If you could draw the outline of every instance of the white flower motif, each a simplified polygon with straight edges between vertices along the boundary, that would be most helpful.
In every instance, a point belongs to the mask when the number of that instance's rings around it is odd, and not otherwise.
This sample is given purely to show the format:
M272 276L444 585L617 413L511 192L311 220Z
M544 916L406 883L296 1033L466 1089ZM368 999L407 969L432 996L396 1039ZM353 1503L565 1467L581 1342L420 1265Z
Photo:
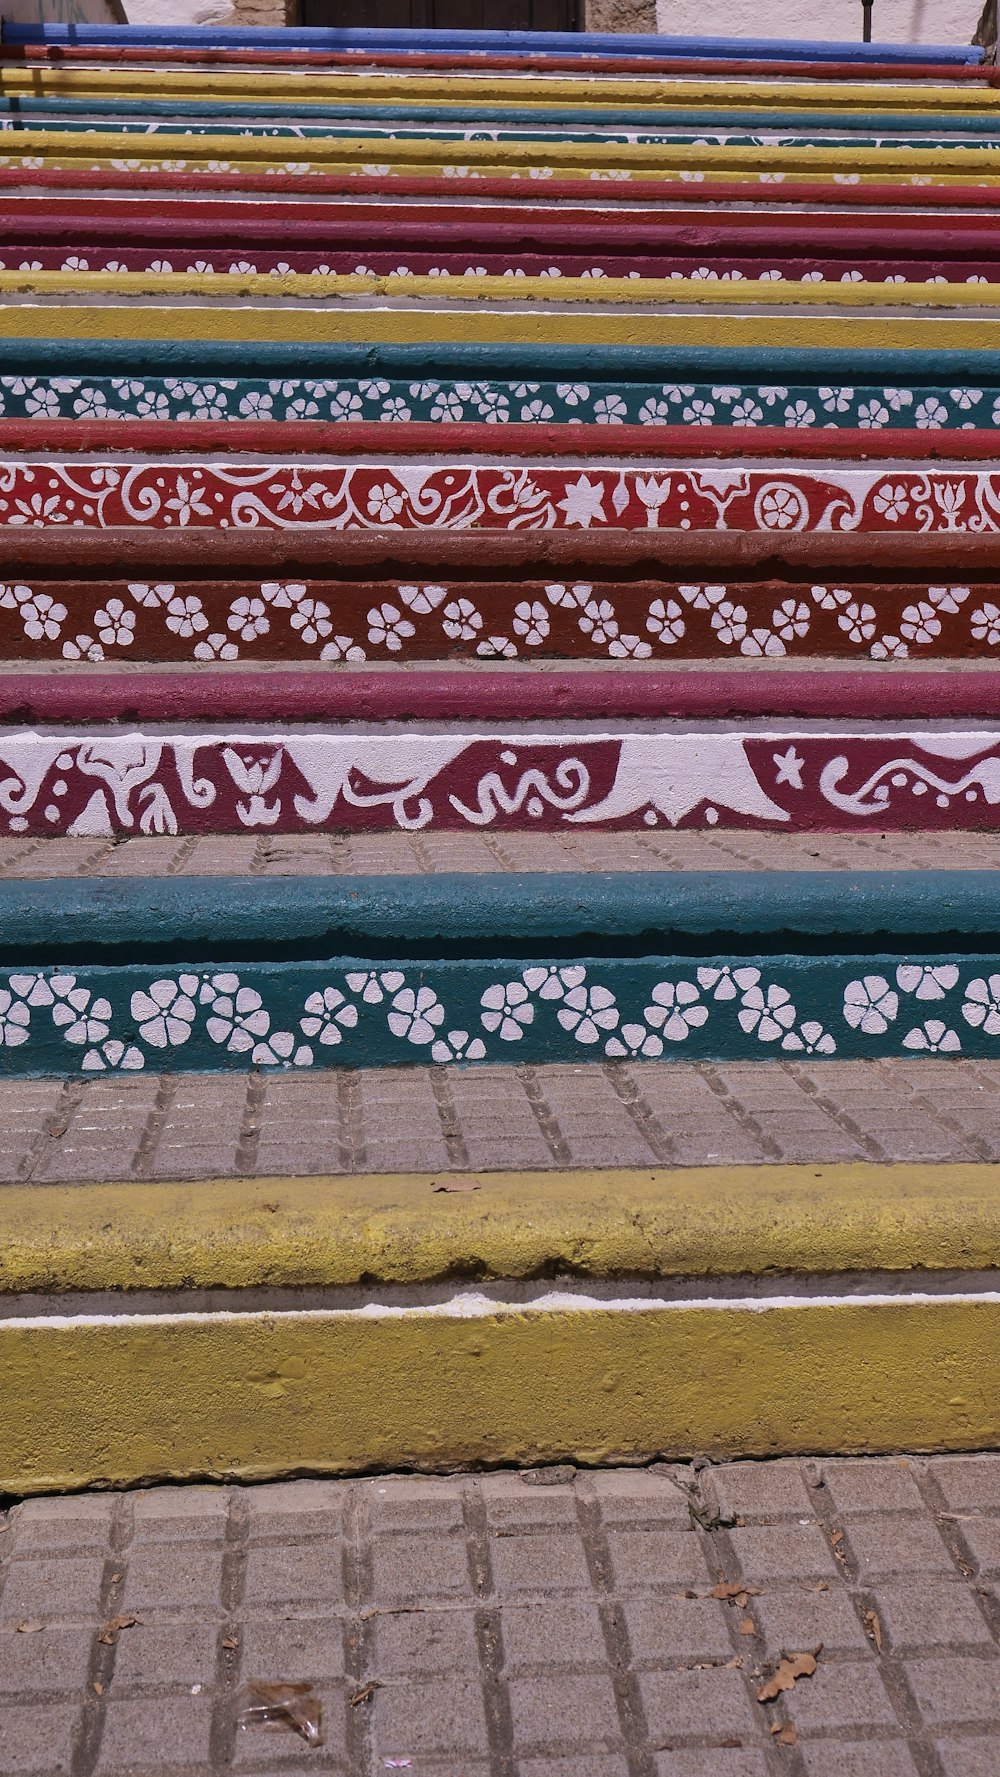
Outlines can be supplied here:
M107 646L130 646L134 640L134 633L137 619L134 611L126 610L121 600L116 598L108 601L106 608L96 611L94 619L100 641Z
M383 422L402 422L409 421L412 416L412 411L401 396L393 396L384 402L378 419Z
M351 992L360 996L366 1004L381 1004L386 993L394 994L404 985L405 977L401 972L392 971L379 974L375 970L346 974L346 983Z
M669 404L664 400L650 397L643 403L638 412L638 422L643 425L658 425L668 423L671 417Z
M36 592L27 599L20 602L19 612L26 638L35 641L43 639L56 640L61 632L61 626L68 614L67 608L44 592Z
M647 1058L656 1058L663 1054L663 1040L654 1032L648 1032L645 1026L640 1024L627 1024L620 1027L619 1034L608 1039L605 1045L605 1054L614 1058L634 1058L640 1056Z
M105 657L104 649L95 639L79 633L75 639L64 641L61 653L66 660L79 660L86 659L93 663L103 661Z
M594 413L597 424L621 424L625 422L628 410L626 402L615 393L595 399Z
M819 387L818 394L824 408L828 412L844 413L848 411L854 399L855 392L853 388L835 388Z
M21 1045L28 1040L30 1032L30 1010L23 1000L16 999L7 989L0 989L0 1046L11 1048Z
M723 646L730 646L745 639L747 631L747 610L743 607L725 599L712 611L711 625L718 635Z
M497 424L507 423L509 419L509 399L500 392L477 385L470 392L479 414L480 419L487 423Z
M92 999L90 990L80 987L72 987L63 999L52 1007L53 1021L68 1042L75 1044L100 1044L110 1033L111 1005L105 998Z
M35 388L27 398L25 404L26 411L29 416L37 418L54 418L59 412L60 405L58 395L55 390L50 387Z
M661 1031L666 1040L676 1042L686 1039L691 1029L703 1026L709 1017L708 1009L700 1002L700 990L694 983L682 980L676 983L660 982L653 987L651 997L653 1003L646 1007L644 1015L648 1024Z
M791 488L779 487L763 492L760 503L761 518L765 528L782 530L795 527L802 517L803 505L801 497Z
M498 983L490 986L483 993L480 1003L484 1010L481 1015L481 1021L486 1031L499 1032L501 1040L508 1041L518 1040L524 1035L524 1028L534 1022L535 1009L530 999L527 987L517 980L507 984Z
M575 383L577 384L557 384L557 394L567 407L576 407L589 399L590 393L589 385Z
M943 626L932 605L925 601L921 601L916 605L909 605L904 609L900 623L900 634L909 641L921 645L931 644L940 634Z
M308 1045L297 1046L297 1041L293 1033L288 1031L271 1031L266 1041L255 1044L250 1058L254 1065L311 1066L314 1060L313 1051Z
M256 1040L267 1036L270 1025L270 1015L263 1007L261 995L255 990L241 986L237 975L223 974L214 977L203 985L200 994L201 1002L211 1006L211 1016L207 1019L206 1028L213 1043L224 1044L231 1053L243 1053L252 1049Z
M970 981L965 991L966 997L962 1010L965 1021L975 1028L982 1028L986 1035L1000 1035L1000 974L992 974L989 979L977 978Z
M789 1031L782 1040L781 1046L784 1051L812 1054L833 1054L837 1050L834 1038L817 1021L805 1021L797 1032Z
M82 1071L93 1072L112 1070L139 1071L145 1067L145 1059L140 1050L134 1045L127 1046L119 1039L112 1039L101 1044L100 1048L92 1048L84 1055L81 1065Z
M811 615L809 606L792 598L786 598L781 605L773 610L771 620L777 635L785 642L790 642L796 638L802 638L808 633Z
M212 515L211 506L197 496L203 491L196 487L183 476L177 476L177 496L166 502L166 509L177 513L177 521L182 528L188 525L193 515L208 517Z
M338 661L343 659L359 662L363 662L366 658L366 652L348 636L334 636L331 641L327 642L322 649L320 657L321 661Z
M948 410L942 402L935 397L928 397L917 406L915 412L915 422L917 429L940 429L945 426L948 418Z
M858 424L860 429L880 429L889 422L890 416L888 409L873 397L869 402L860 404L858 411Z
M483 617L469 599L463 597L446 605L443 612L443 632L452 640L473 640L483 628Z
M876 612L874 607L866 603L862 605L853 600L838 616L838 627L847 634L850 641L858 644L864 641L869 641L875 633Z
M136 411L140 416L163 421L170 419L170 402L168 396L161 391L145 391L136 404Z
M567 526L578 525L582 528L589 528L593 521L605 522L605 515L603 506L604 484L602 480L593 481L584 473L573 483L566 483L565 497L556 504L565 513Z
M332 634L332 625L330 608L322 601L307 597L299 601L292 613L290 621L292 629L299 632L304 643L310 646Z
M684 421L692 425L702 427L710 427L714 424L715 409L714 404L701 398L692 400L683 410L682 415Z
M542 423L550 421L554 418L554 411L550 405L540 399L536 399L522 406L520 410L520 418L523 423Z
M919 1000L935 1000L943 998L946 992L954 988L958 981L959 969L953 965L926 966L920 965L903 965L896 969L896 983L902 991L913 994Z
M91 387L84 387L73 403L74 412L81 417L89 417L102 418L106 416L107 406L107 397L102 390Z
M305 1016L300 1019L300 1028L307 1037L319 1037L320 1045L333 1046L341 1043L343 1036L343 1028L352 1029L357 1025L359 1016L357 1007L335 988L328 986L321 991L316 991L306 999L304 1007Z
M815 412L805 400L798 399L785 408L785 424L787 428L798 429L811 427L815 423L816 417Z
M198 976L184 974L178 980L163 979L153 982L147 992L135 991L131 998L131 1014L139 1022L139 1034L154 1047L180 1046L188 1040L196 1013L195 999L198 989Z
M903 1046L911 1050L932 1053L955 1053L961 1050L961 1041L958 1033L948 1027L941 1020L928 1020L923 1025L910 1030L902 1039Z
M455 1030L447 1033L447 1040L439 1039L434 1042L431 1051L431 1060L442 1065L454 1060L471 1061L483 1059L486 1054L486 1046L479 1037L470 1038L470 1033L463 1030Z
M905 485L885 483L875 494L873 503L877 511L885 515L889 522L894 523L909 510L910 503Z
M754 427L764 418L763 409L749 397L734 404L731 411L732 424L736 427Z
M204 614L201 599L194 595L185 595L172 598L167 607L166 627L172 632L182 637L188 637L208 628L208 619Z
M737 1016L740 1026L748 1035L755 1031L759 1041L770 1042L778 1038L794 1024L797 1016L796 1009L787 990L776 983L764 989L754 984L742 994L742 1008Z
M614 606L607 600L591 600L578 620L579 629L585 634L589 634L593 642L598 646L615 639L618 635L619 627L615 619Z
M389 652L400 652L404 641L415 634L415 627L392 603L384 602L378 607L374 607L368 611L368 640L374 646L384 646Z
M541 999L550 1000L564 998L568 990L582 984L586 978L586 968L578 965L561 968L550 965L530 967L523 971L522 978L528 988Z
M1000 607L991 602L986 602L971 615L971 632L974 639L987 642L988 646L994 647L1000 645Z
M573 1033L577 1041L588 1045L599 1041L601 1032L614 1029L618 1025L619 1015L614 994L608 989L599 985L588 987L580 985L566 992L563 1005L557 1012L558 1021L567 1032Z
M883 635L881 640L873 643L870 652L871 658L875 659L896 658L907 658L909 653L908 646L897 637L889 635Z
M431 988L422 986L416 990L404 987L392 1000L392 1009L388 1015L389 1028L397 1038L405 1038L415 1045L425 1045L433 1042L436 1027L442 1023L445 1015L444 1008Z
M883 1034L898 1014L899 1002L897 993L891 989L887 980L881 976L871 975L849 983L845 989L843 1015L848 1025L868 1035Z
M464 406L454 391L441 391L437 395L431 408L430 415L430 420L446 423L456 423L462 421L465 416Z
M651 645L635 635L623 633L610 642L608 649L609 656L616 658L646 659L650 657L652 653Z
M363 411L363 403L359 394L351 389L344 389L336 391L331 402L331 418L336 422L346 422L354 420Z
M239 650L236 643L227 639L224 633L213 633L197 643L193 651L195 658L205 660L234 660L238 658Z
M686 631L686 627L681 606L673 599L657 599L651 604L645 627L664 646L674 645L682 639Z
M401 511L404 503L404 495L391 483L373 485L369 494L367 504L367 512L381 523L389 523Z
M235 599L230 607L226 627L240 636L240 641L255 641L270 631L270 619L266 613L266 605L264 599Z
M512 625L515 633L523 638L526 645L533 647L540 645L549 637L551 626L547 608L541 601L521 601L516 605Z
M959 411L967 411L981 401L983 397L983 391L978 389L962 388L949 390L949 394Z

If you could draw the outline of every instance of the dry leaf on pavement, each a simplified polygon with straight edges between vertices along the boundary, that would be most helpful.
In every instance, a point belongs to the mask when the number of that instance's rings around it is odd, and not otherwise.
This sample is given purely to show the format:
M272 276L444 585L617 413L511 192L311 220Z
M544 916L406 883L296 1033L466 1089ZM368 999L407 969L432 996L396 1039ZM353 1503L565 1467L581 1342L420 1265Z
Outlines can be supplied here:
M756 1627L752 1618L748 1616L740 1620L739 1627L739 1634L747 1636L753 1635L756 1631Z
M822 1647L818 1647L812 1652L805 1652L783 1657L775 1673L757 1692L757 1701L763 1704L774 1701L781 1693L791 1690L799 1679L812 1676L817 1668L817 1660Z
M873 1609L866 1609L863 1613L865 1624L878 1652L882 1652L882 1626L877 1612Z
M774 1723L771 1729L771 1733L776 1739L778 1744L792 1746L797 1745L797 1731L793 1722L783 1725L779 1723Z
M111 1619L98 1639L101 1644L111 1646L115 1645L118 1633L122 1630L137 1625L140 1620L133 1614L122 1614Z
M31 1634L39 1632L45 1628L45 1624L41 1621L35 1620L25 1620L16 1624L16 1633Z
M449 1176L431 1183L431 1191L437 1193L471 1193L481 1189L481 1180L468 1177L456 1176Z
M370 1680L350 1696L349 1701L352 1708L371 1700L377 1689L381 1687L380 1681Z

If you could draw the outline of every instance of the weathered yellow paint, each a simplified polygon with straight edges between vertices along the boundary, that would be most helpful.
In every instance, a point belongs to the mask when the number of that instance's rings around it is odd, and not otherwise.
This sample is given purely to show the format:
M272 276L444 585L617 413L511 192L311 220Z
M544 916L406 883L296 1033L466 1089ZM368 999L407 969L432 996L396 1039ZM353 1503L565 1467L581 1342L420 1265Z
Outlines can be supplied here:
M251 342L399 342L453 341L540 344L689 345L966 350L998 351L1000 334L996 320L910 314L881 316L827 315L634 314L625 307L606 313L559 313L555 311L411 307L265 308L248 305L178 306L36 304L0 302L0 338L200 339ZM440 280L435 280L434 300L441 303ZM508 301L515 299L508 282Z
M421 1310L393 1318L299 1313L115 1319L104 1324L0 1321L0 1489L16 1494L168 1478L257 1479L280 1474L570 1459L590 1463L706 1454L714 1457L990 1447L1000 1442L1000 1300L862 1302L612 1311L606 1309L498 1310L471 1320Z
M722 146L707 144L574 143L558 139L530 142L395 140L366 136L293 140L246 137L231 133L161 139L101 130L96 134L19 130L16 155L0 155L0 164L24 164L25 158L67 166L120 163L136 168L166 161L188 165L221 161L235 167L262 169L294 163L329 170L362 170L367 164L428 171L465 166L485 174L551 168L556 175L622 170L641 176L703 171L719 178L735 174L757 179L768 173L829 179L839 174L884 179L916 177L923 183L952 178L991 184L1000 181L996 154L992 149L957 147L883 148L851 146Z
M354 1285L360 1283L414 1285L467 1276L517 1280L564 1271L583 1278L800 1274L835 1276L846 1271L984 1270L1000 1265L1000 1167L989 1165L864 1165L730 1166L681 1169L479 1174L481 1189L466 1195L434 1192L434 1174L408 1174L6 1187L0 1195L0 1299L19 1292L106 1291Z
M919 311L977 309L1000 310L1000 284L843 282L802 282L747 279L731 282L683 278L561 277L558 281L542 277L519 277L512 293L511 279L498 275L463 275L445 283L431 276L286 273L281 275L244 273L40 271L0 270L0 296L23 294L40 296L107 295L127 301L146 296L159 296L328 302L342 298L429 301L461 304L512 301L560 306L568 303L602 307L723 308L801 308L894 309Z
M731 109L766 107L784 112L800 106L804 117L813 121L821 110L856 111L864 115L881 110L940 113L987 112L1000 106L1000 92L988 86L895 84L853 82L684 79L632 80L589 75L550 77L533 72L529 78L490 74L452 76L400 70L310 73L159 69L23 68L6 65L0 68L0 93L9 95L81 97L251 100L294 104L306 111L311 103L360 102L441 105L486 101L520 107L581 105L606 107L614 114L624 109L709 108L722 114Z

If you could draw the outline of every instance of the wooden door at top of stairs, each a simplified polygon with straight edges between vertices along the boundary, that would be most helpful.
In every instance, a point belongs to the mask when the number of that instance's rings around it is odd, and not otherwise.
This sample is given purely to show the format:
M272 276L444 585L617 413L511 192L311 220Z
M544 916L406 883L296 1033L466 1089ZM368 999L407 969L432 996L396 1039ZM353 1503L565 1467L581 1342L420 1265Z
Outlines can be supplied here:
M301 0L301 23L308 26L437 29L448 30L483 29L550 31L572 31L579 28L582 0Z

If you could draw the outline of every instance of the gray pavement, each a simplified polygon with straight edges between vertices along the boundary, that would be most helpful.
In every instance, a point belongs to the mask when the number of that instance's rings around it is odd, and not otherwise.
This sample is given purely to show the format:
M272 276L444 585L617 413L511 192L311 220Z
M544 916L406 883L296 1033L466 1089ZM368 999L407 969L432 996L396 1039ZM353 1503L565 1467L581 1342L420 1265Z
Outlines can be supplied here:
M772 1462L633 1470L295 1482L251 1488L172 1488L27 1501L0 1515L0 1771L11 1777L210 1777L230 1771L261 1777L310 1772L369 1777L394 1769L430 1777L996 1777L1000 1753L1000 1456ZM324 1745L312 1748L288 1729L237 1726L242 1688L253 1681L310 1683L323 1706ZM785 1658L808 1653L817 1666L768 1704L757 1699Z
M93 1080L0 1082L0 1184L29 1180L44 1182L419 1171L634 1167L739 1163L1000 1161L1000 1063L954 1059L901 1060L693 1064L676 1061L507 1067L372 1069L303 1075L135 1075Z

